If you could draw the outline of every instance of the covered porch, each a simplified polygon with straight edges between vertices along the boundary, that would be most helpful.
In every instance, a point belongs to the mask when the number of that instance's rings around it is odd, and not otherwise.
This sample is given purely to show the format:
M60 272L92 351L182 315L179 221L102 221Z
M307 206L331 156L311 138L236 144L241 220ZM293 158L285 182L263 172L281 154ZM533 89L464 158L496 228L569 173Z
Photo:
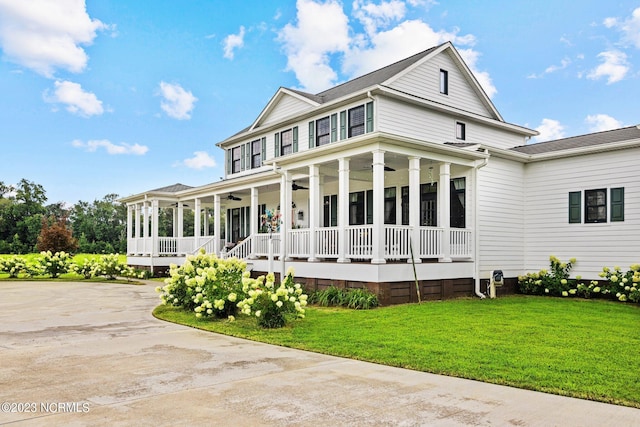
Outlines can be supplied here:
M476 146L468 147L419 143L379 135L363 144L352 144L348 147L329 145L271 160L252 173L204 186L166 191L168 187L125 199L128 207L128 262L132 265L157 267L181 262L186 255L197 253L201 249L222 257L236 257L249 260L255 270L278 271L286 266L303 263L325 265L324 272L317 272L321 277L349 269L326 268L326 264L427 264L420 271L428 269L439 272L436 276L461 277L455 268L433 268L434 264L473 263L476 254L475 211L477 169L483 165L488 155ZM173 212L171 232L160 236L161 209ZM277 216L276 227L269 232L265 218L269 214ZM377 280L374 274L364 274L362 281Z

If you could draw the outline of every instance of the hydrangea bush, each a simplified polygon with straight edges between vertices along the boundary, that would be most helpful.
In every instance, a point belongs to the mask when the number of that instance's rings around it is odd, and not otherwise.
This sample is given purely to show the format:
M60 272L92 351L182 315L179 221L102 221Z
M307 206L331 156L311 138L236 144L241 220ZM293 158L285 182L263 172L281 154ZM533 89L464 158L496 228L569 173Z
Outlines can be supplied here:
M30 269L27 264L25 258L18 256L12 256L5 258L0 258L0 272L8 273L10 278L17 278L19 274L24 273L29 273Z
M170 277L165 280L165 286L156 288L164 304L168 304L195 312L196 318L218 317L233 321L238 313L256 317L259 325L268 328L284 327L289 316L304 317L304 308L307 304L307 297L299 284L294 284L293 271L288 271L284 281L276 286L273 273L253 279L246 269L246 263L235 258L221 259L202 251L197 255L188 257L182 266L171 265Z
M266 277L262 276L257 279L244 280L243 290L248 294L247 298L239 302L238 306L243 314L256 316L259 325L265 328L277 328L285 326L287 316L291 315L304 319L308 296L304 293L300 284L295 284L293 269L287 271L286 278L276 287L274 273L269 273Z
M53 253L50 251L42 251L37 261L40 267L41 274L50 276L52 278L56 278L68 272L70 268L72 258L71 255L63 251Z
M598 275L606 280L602 282L591 280L588 284L579 282L582 278L578 276L574 279L569 278L571 268L576 261L573 257L568 263L564 263L554 256L550 256L550 271L544 269L537 272L518 277L518 285L520 292L527 294L548 295L567 297L572 296L580 296L586 298L590 298L594 296L601 296L611 298L623 302L629 301L634 302L640 302L640 264L631 265L627 271L623 271L618 265L613 268L605 267Z

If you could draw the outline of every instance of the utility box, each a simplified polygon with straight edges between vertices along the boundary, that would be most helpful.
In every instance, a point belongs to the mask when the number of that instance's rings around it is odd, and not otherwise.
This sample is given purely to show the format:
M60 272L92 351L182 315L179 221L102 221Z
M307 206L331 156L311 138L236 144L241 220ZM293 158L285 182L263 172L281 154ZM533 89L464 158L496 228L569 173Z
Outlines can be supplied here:
M504 275L502 270L492 270L490 274L490 278L489 289L490 298L496 298L496 287L501 287L504 283Z

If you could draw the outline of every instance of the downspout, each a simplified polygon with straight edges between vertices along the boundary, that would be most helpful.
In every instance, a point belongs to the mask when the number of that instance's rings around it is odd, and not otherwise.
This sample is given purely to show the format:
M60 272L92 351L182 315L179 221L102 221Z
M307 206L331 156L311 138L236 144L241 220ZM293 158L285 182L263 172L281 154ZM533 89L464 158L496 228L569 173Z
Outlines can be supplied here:
M475 198L474 209L475 235L474 243L475 285L474 287L475 295L484 300L485 296L480 289L480 276L479 253L480 249L479 234L479 206L478 187L479 189L478 180L478 171L488 164L489 159L487 156L476 168L474 183L474 200ZM484 153L487 153L486 148Z

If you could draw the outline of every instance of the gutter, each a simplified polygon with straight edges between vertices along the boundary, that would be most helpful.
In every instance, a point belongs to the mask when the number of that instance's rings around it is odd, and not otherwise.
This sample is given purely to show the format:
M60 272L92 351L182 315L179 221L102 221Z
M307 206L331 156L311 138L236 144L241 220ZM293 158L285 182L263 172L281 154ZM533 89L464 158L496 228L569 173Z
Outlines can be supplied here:
M474 207L475 237L474 242L474 268L475 272L474 285L474 291L475 295L484 300L486 297L480 290L480 275L479 254L480 250L479 233L479 206L478 187L479 189L478 180L478 171L487 165L490 157L485 157L482 161L475 169L474 190L474 196L475 200ZM485 148L485 154L487 151Z

